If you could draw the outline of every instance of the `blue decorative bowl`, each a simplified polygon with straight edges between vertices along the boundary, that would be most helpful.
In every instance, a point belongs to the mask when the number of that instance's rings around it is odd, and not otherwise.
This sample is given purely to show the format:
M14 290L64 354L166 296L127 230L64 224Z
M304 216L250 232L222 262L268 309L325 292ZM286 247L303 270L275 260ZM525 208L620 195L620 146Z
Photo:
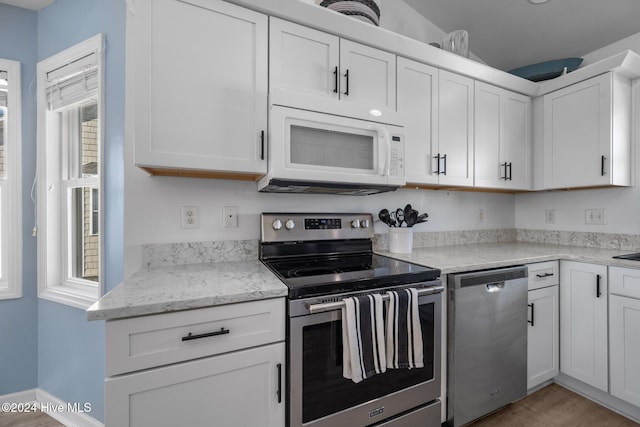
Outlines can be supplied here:
M552 79L561 76L566 66L567 73L573 71L579 67L583 60L582 58L567 58L548 61L530 65L510 70L509 73L536 82Z

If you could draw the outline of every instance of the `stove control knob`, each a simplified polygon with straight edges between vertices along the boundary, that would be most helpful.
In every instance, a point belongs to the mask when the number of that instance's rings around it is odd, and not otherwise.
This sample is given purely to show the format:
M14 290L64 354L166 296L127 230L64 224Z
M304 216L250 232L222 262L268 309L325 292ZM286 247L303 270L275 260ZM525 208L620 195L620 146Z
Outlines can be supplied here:
M282 227L282 221L278 219L275 219L272 224L272 228L275 230L280 230Z
M369 228L370 226L370 221L366 219L361 221L361 228Z
M360 220L356 219L351 222L351 227L354 228L360 228L361 226Z
M291 230L295 228L295 224L293 220L290 219L285 222L285 227L287 230Z

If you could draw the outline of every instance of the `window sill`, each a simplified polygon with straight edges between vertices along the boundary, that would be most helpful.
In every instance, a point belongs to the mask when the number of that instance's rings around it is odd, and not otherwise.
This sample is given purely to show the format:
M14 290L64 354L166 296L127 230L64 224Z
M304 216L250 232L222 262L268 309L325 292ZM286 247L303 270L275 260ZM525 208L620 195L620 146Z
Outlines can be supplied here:
M0 283L0 300L17 299L22 297L21 286L11 287L10 288L6 282L4 283Z
M99 297L97 288L94 290L80 290L75 286L58 285L60 286L49 287L38 294L39 298L85 310L97 301Z

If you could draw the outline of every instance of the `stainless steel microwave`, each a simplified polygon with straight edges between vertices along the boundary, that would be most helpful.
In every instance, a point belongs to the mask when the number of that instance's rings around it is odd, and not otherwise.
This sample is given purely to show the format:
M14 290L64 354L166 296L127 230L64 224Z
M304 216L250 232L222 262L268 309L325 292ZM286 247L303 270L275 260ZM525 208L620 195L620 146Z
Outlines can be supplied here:
M405 155L403 127L311 111L273 105L270 112L269 127L268 174L258 182L260 192L321 193L364 195L392 191L405 184Z

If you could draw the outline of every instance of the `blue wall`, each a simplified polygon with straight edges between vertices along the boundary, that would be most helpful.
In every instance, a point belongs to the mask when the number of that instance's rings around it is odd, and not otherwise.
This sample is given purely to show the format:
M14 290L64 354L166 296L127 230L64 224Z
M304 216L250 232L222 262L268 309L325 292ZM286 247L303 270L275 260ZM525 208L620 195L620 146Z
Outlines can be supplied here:
M105 68L105 185L104 189L105 201L105 229L101 236L105 239L105 289L110 290L123 280L123 189L124 184L123 161L124 144L125 0L59 0L37 13L37 57L40 61L102 32L106 39ZM99 420L104 420L104 322L88 322L84 311L40 299L38 306L38 387L67 402L92 403L91 416Z
M35 170L36 124L36 111L35 92L29 89L36 72L36 61L37 41L36 34L37 16L36 12L6 5L0 3L0 57L21 62L22 96L22 179L23 183L22 196L23 224L23 297L19 299L5 300L0 301L0 395L36 388L37 382L37 329L36 240L30 235L33 224L33 205L30 198L30 192Z

